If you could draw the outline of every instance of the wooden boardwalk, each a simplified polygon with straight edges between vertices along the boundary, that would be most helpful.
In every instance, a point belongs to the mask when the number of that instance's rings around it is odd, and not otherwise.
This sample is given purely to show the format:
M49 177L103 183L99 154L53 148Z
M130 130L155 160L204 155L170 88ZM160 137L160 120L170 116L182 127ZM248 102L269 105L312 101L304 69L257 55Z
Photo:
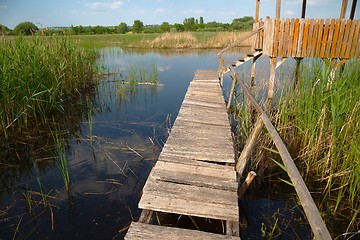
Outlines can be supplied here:
M223 220L226 224L226 235L214 234L172 227L165 227L133 222L125 239L239 239L231 236L239 236L239 229L238 222L239 218L236 173L234 169L234 150L228 117L222 92L216 71L198 70L189 87L182 105L169 137L162 151L156 164L152 170L144 187L142 197L138 206L145 211L154 211Z

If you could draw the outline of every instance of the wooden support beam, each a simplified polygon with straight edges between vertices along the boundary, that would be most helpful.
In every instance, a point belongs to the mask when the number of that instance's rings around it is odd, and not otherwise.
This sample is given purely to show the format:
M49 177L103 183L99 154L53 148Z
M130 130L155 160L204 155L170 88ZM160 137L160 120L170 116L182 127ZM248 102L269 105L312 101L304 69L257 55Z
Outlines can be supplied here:
M305 18L306 14L306 7L307 1L305 0L303 0L302 7L302 11L301 18Z
M350 17L351 20L355 19L354 18L356 8L357 2L357 0L353 0L351 8Z
M239 237L240 235L240 231L239 224L238 222L230 221L226 221L226 235L230 236L234 236Z
M348 0L343 0L342 3L342 5L340 15L340 19L344 19L345 17L347 8Z
M260 4L260 0L256 0L256 7L255 18L255 22L259 22L259 16Z
M276 69L276 57L271 57L270 60L270 74L268 86L268 92L267 101L266 101L268 105L271 104L272 99L274 94L275 81Z
M150 223L153 213L154 212L150 210L144 209L141 214L140 218L139 218L138 222L143 223Z
M281 0L277 0L276 3L276 18L279 19L280 18L281 4Z

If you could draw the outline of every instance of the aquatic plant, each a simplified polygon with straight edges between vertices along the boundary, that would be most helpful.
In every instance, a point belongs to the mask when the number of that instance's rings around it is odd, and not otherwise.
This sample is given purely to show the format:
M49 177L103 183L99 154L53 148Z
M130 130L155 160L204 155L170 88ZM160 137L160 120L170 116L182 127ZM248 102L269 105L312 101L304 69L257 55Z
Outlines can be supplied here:
M323 191L325 198L334 199L335 203L333 210L335 213L342 201L349 201L355 210L360 207L360 202L357 196L360 189L360 165L359 160L360 150L360 110L359 61L349 61L342 71L338 71L337 75L331 81L331 66L327 65L322 62L314 60L312 65L302 64L298 88L295 92L287 94L280 102L278 116L280 129L287 129L281 133L284 137L298 144L300 151L299 160L305 165L304 176L309 180L315 175L319 181L324 183Z
M82 49L75 46L68 38L60 37L18 37L16 38L3 38L0 44L0 134L4 133L7 134L7 130L15 126L20 127L27 127L33 124L45 124L48 117L55 113L64 111L64 102L72 96L80 93L94 86L96 69L95 64L95 52Z

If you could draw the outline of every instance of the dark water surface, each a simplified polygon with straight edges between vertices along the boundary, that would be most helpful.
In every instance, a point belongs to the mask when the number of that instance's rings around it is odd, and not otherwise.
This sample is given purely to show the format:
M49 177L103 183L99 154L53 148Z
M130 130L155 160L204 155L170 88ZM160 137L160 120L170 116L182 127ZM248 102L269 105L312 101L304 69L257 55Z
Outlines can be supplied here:
M87 116L82 119L74 134L69 135L66 146L66 157L70 181L70 191L65 189L61 172L55 163L39 164L44 160L35 158L31 151L37 150L32 147L27 150L36 164L15 165L10 175L8 167L1 169L0 239L122 239L130 222L138 218L141 212L137 207L142 188L151 168L155 162L167 137L168 131L176 118L187 88L197 69L217 69L217 53L211 51L199 52L145 52L127 51L117 48L102 49L98 62L104 71L118 72L101 80L98 92L92 103L92 109ZM256 239L262 236L268 238L272 225L262 226L264 219L270 218L280 209L285 209L286 203L282 200L259 197L245 201L244 207L250 216L249 221L250 226L244 231L244 239ZM147 72L151 72L151 67L156 65L160 86L141 85L132 88L125 84L121 84L121 80L127 80L129 73L129 67L142 66ZM45 145L39 144L38 149L46 149ZM289 215L281 211L278 216ZM296 239L296 237L285 237L282 239ZM230 54L230 59L239 56ZM265 234L260 233L266 226ZM287 207L293 210L295 206Z

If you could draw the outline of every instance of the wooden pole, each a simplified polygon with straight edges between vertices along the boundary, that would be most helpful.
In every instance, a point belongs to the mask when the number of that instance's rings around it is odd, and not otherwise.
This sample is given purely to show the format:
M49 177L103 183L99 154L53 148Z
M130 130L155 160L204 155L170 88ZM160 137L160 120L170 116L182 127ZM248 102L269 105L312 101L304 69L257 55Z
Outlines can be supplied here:
M276 18L279 19L280 18L281 4L281 0L277 0L276 5Z
M303 0L302 7L302 11L301 18L305 18L306 12L306 5L307 1L305 0Z
M268 109L270 109L270 107L274 93L275 80L276 70L276 57L271 57L270 60L270 75L269 79L268 88L267 104Z
M352 20L354 19L355 9L356 11L357 0L353 0L351 8L350 17L351 21Z
M259 20L259 14L260 4L260 0L256 0L256 7L255 18L255 22L258 22Z
M348 0L343 0L342 3L342 5L340 15L340 19L344 19L346 14L347 4L348 4Z

